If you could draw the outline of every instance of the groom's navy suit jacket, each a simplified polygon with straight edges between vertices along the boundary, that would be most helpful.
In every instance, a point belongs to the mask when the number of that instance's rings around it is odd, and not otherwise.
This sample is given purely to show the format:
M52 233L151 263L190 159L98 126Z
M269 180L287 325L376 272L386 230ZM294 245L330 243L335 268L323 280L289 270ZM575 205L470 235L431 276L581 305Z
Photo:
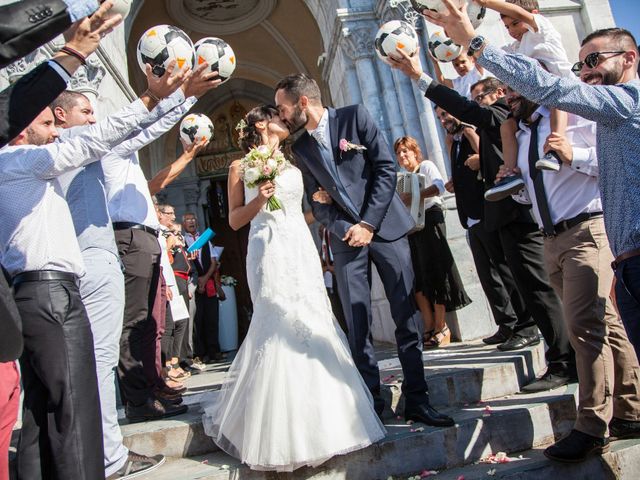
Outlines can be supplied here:
M294 144L293 150L304 179L305 190L315 218L341 240L351 226L362 221L374 227L376 237L384 241L394 241L404 236L415 225L396 192L396 173L395 162L385 141L367 110L362 105L354 105L338 109L328 108L331 145L339 176L345 191L358 211L352 211L338 192L335 179L325 166L316 140L305 131ZM333 203L328 205L314 202L311 197L321 186L333 197ZM364 151L351 150L344 152L339 150L339 140L345 138L348 142L366 147Z

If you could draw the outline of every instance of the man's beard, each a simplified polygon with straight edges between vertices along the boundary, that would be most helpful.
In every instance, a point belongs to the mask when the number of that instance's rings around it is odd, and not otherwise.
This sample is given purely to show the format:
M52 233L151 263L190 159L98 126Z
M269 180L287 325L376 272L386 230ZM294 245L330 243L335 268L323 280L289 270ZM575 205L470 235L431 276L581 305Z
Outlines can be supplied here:
M294 134L303 128L308 122L308 118L306 114L300 107L296 105L293 116L291 120L285 120L285 123L290 133L290 134Z
M613 70L609 70L602 72L593 71L586 75L582 80L585 83L594 85L615 85L619 83L622 77L622 68L616 68L619 66L617 65Z
M55 139L50 136L43 136L38 133L31 128L26 128L26 137L28 144L37 146L41 146L46 145L53 142Z
M451 120L452 121L445 121L445 130L446 130L448 134L454 135L458 133L462 130L463 127L461 123L457 123Z

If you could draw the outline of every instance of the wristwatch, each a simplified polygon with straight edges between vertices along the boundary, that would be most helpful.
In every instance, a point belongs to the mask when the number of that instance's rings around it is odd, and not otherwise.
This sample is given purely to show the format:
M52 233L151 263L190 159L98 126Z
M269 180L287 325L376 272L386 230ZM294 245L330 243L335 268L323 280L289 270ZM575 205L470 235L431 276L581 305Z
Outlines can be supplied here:
M485 42L485 38L481 35L477 35L471 40L467 54L469 57L473 56L484 46Z

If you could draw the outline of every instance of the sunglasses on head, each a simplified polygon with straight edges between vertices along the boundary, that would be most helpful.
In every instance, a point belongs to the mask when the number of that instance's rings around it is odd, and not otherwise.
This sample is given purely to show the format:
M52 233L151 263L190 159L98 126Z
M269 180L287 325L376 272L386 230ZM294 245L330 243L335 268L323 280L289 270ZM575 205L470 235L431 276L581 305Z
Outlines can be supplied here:
M572 67L571 70L574 74L579 76L582 69L585 64L590 68L595 68L600 62L602 57L607 54L611 54L611 57L603 58L603 60L626 53L626 51L604 51L602 52L593 52L587 55L583 61L576 62Z

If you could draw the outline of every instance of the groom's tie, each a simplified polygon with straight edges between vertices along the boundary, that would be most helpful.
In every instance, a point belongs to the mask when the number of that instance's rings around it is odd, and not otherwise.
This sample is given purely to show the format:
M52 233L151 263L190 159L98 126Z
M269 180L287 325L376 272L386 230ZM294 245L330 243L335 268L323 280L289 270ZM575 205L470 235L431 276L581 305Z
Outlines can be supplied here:
M321 131L317 129L310 134L317 142L320 153L325 165L335 182L338 193L341 197L345 206L351 210L350 214L358 219L359 217L359 211L348 195L342 183L331 151Z

